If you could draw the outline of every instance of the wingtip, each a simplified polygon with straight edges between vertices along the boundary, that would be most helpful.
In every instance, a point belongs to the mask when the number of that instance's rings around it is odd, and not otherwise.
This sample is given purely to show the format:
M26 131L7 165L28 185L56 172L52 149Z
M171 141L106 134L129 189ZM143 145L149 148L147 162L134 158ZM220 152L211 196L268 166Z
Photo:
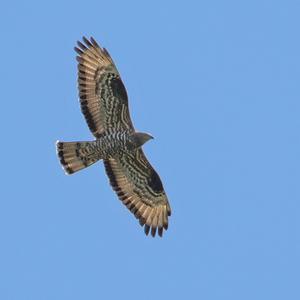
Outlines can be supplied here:
M91 42L87 37L83 36L83 38L82 38L85 43L88 47L93 47L92 43Z
M86 37L88 36L83 35L81 39L83 42L82 44L82 42L78 40L77 43L77 44L81 50L83 46L85 50L86 49L88 45L89 49L91 47L99 48L101 49L100 45L97 42L93 36L90 36L90 38Z
M150 226L149 225L145 225L144 230L145 234L148 236L150 230Z
M76 46L73 48L76 53L80 55L84 54L83 53L83 51L77 47Z
M159 227L158 230L158 234L162 239L163 235L163 227Z
M151 229L151 233L152 237L155 237L156 233L156 229L158 229L156 227L152 227Z
M86 45L84 45L81 41L77 41L77 43L78 47L84 51L87 49Z
M94 39L91 35L90 40L95 47L101 48L95 39Z

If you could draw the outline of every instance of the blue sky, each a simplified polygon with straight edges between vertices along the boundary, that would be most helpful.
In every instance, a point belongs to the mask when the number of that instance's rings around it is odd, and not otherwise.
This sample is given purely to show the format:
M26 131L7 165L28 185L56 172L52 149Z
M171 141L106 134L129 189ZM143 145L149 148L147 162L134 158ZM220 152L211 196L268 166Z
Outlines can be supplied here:
M300 299L300 184L299 158L300 148L299 132L300 126L300 66L299 17L300 5L298 1L228 1L50 1L46 3L31 1L1 3L1 113L2 163L0 201L0 298L4 300L121 299L238 299ZM120 202L110 188L101 162L73 176L65 176L56 157L54 144L57 139L69 141L93 139L78 108L75 54L72 48L81 35L94 36L113 56L128 91L132 118L137 129L151 133L156 138L144 146L146 154L161 176L173 210L169 228L163 239L146 237L135 219Z

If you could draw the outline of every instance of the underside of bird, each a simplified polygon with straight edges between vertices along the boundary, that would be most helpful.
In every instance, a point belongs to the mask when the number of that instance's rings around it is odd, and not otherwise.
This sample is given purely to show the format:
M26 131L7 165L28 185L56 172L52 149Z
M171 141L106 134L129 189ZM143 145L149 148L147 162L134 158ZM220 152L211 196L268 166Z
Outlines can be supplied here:
M102 159L117 158L140 147L149 140L154 138L150 135L142 132L129 132L131 133L126 132L110 132L106 134L102 134L99 138L93 141L69 142L62 142L58 141L56 142L57 152L59 158L62 166L66 174L72 174L93 164Z

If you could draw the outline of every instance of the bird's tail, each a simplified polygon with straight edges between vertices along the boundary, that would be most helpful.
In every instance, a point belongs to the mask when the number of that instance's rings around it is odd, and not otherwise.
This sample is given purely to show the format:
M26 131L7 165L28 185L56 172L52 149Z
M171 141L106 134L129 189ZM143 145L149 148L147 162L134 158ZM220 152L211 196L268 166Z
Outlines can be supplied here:
M57 141L56 144L57 153L60 160L62 166L66 173L67 174L72 174L91 165L99 160L99 158L95 152L93 145L95 143L94 141L88 142L63 142Z

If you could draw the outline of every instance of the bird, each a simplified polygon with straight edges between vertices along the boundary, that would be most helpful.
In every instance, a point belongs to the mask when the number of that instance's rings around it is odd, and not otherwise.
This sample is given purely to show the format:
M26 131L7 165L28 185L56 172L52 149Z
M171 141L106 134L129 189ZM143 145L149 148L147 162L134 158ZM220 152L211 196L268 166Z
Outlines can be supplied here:
M157 232L161 238L168 227L168 219L171 215L171 208L161 180L159 176L146 157L141 146L153 138L150 134L136 131L130 117L127 92L114 62L107 50L99 45L93 37L89 39L84 36L74 49L77 53L78 71L78 83L80 107L89 128L95 139L91 141L66 142L56 141L56 151L60 162L66 174L73 174L99 161L103 161L106 173L109 179L110 184L118 197L139 221L147 236L150 232L154 238Z

